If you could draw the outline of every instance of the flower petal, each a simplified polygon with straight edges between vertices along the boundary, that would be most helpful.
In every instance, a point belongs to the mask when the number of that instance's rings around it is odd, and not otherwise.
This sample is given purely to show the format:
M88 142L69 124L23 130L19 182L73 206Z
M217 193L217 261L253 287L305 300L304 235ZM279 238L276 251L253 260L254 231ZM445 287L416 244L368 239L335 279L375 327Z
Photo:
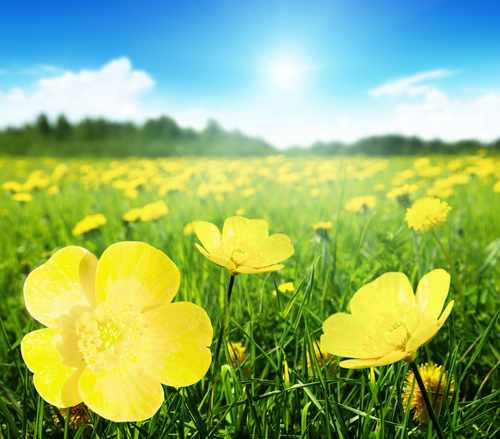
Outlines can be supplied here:
M436 269L426 275L420 280L415 297L416 307L419 310L423 313L437 319L443 308L449 290L450 282L450 276L444 269Z
M120 364L113 368L104 367L98 374L93 374L88 367L81 376L79 385L80 393L85 403L90 409L106 419L116 422L138 422L152 417L158 410L163 402L164 395L162 386L155 376L150 367L141 363Z
M277 271L283 268L285 266L281 264L276 264L278 265L273 265L265 267L253 268L242 266L235 269L236 272L240 273L249 274L264 273Z
M84 365L80 368L75 368L67 367L62 364L63 358L56 348L56 344L62 341L60 328L46 328L29 333L23 339L21 345L22 356L28 367L34 374L34 383L38 392L47 402L58 407L69 407L83 402L78 389L78 381L86 365Z
M262 246L259 250L259 256L248 261L247 265L255 268L267 266L280 262L287 259L293 255L295 251L293 245L290 244L291 240L289 237L283 234L274 234L263 241Z
M207 314L201 307L189 302L177 302L156 308L144 313L145 322L147 323L149 332L146 353L147 362L156 369L162 383L172 386L179 387L192 385L201 379L206 373L211 363L211 352L209 348L212 341L213 331L211 323Z
M234 263L231 260L224 256L216 252L210 254L205 251L199 244L195 243L195 244L201 253L208 259L216 265L230 270L234 270L236 267Z
M171 259L162 252L145 243L137 242L121 242L107 248L98 263L96 278L96 296L98 302L109 301L124 305L135 304L141 309L153 306L169 303L175 295L178 289L180 281L179 271Z
M356 359L343 361L338 364L342 367L350 369L354 369L383 366L387 365L392 364L399 361L404 359L407 355L407 353L400 351L394 351L384 356L378 358L360 359Z
M256 246L260 246L267 237L269 233L268 229L263 221L252 220L239 216L234 216L225 220L222 233L223 239L227 242L229 238L234 237L236 238L238 242L249 241L253 242Z
M343 313L336 313L329 317L323 324L323 329L324 333L321 337L321 345L324 350L334 355L345 357L364 358L372 358L378 354L381 356L387 353L383 351L378 352L375 350L368 352L365 347L366 331L365 322L361 321L351 314Z
M79 314L78 310L83 307L95 306L95 276L97 260L93 254L82 248L74 246L62 248L57 252L45 263L30 273L24 285L24 295L26 307L31 315L42 324L49 327L64 326L58 318L62 316L74 313Z
M218 228L213 224L208 222L202 221L198 221L194 228L198 238L206 250L210 253L214 252L221 247L222 243L222 236Z
M394 309L395 305L404 302L408 303L410 309L414 308L414 297L413 290L407 277L404 273L390 272L381 276L374 281L365 285L358 290L350 301L351 312L361 321L370 321L375 314L385 312Z
M439 320L435 321L421 329L418 330L413 333L406 346L407 352L411 352L416 350L420 347L430 342L432 339L443 325L451 312L455 301L451 301L445 309L442 314Z

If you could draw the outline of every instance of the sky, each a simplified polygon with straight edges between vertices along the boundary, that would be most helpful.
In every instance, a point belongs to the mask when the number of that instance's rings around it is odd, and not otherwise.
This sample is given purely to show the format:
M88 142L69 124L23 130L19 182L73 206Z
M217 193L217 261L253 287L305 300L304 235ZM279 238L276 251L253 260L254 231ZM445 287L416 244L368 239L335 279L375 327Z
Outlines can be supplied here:
M199 0L167 1L89 0L85 2L15 0L0 3L0 127L21 125L32 121L43 111L53 120L62 113L74 122L90 116L119 121L131 120L140 123L163 114L173 117L180 125L202 129L211 118L228 130L238 129L246 134L260 137L281 148L296 145L306 146L318 141L336 141L351 142L370 135L399 134L451 141L474 138L487 142L500 138L500 5L499 1L421 0L412 2L397 0Z

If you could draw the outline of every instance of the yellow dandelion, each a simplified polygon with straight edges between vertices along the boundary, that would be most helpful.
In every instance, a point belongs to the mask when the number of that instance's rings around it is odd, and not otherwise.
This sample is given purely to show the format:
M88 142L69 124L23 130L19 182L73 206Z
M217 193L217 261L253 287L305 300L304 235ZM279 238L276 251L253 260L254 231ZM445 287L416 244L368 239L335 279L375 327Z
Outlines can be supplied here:
M445 223L447 219L447 214L451 207L444 201L442 201L438 198L426 197L416 200L413 204L411 208L408 208L405 217L409 227L417 231L422 229L426 231L433 230Z
M72 230L73 236L78 236L83 234L87 232L98 228L102 225L106 224L107 220L104 215L100 214L91 215L87 216L82 220L78 222Z
M8 181L4 183L3 183L1 187L6 191L17 192L15 193L20 192L23 190L23 187L19 182L15 181Z
M28 202L32 201L32 195L28 193L24 192L18 192L20 193L16 193L11 196L12 199L19 202Z
M441 187L433 186L435 187L428 188L426 191L426 195L431 196L429 197L447 198L451 197L453 194L453 189L450 187Z
M498 181L498 183L497 181L493 187L493 192L496 193L500 193L500 181Z
M250 355L246 351L246 347L240 342L227 342L227 347L230 357L231 362L235 370L241 369L245 378L250 378L251 373L251 369L250 365L245 365Z
M46 194L48 196L52 196L60 192L60 189L58 185L52 185L47 189Z
M278 286L278 290L283 293L288 292L294 292L295 290L295 286L294 288L293 282L288 282L286 283L281 284ZM274 290L272 294L276 296L277 294L276 290Z
M243 208L241 208L237 210L236 209L235 213L237 216L241 216L244 215L245 211L245 209Z
M387 198L391 199L396 200L402 205L406 207L410 204L410 195L418 190L418 186L414 184L410 185L405 183L404 186L392 188L387 194Z
M327 221L329 222L325 222L313 223L312 226L315 231L322 230L329 230L333 225L332 221Z
M359 197L354 197L349 200L345 205L345 209L350 212L357 213L362 211L366 208L373 210L376 206L377 200L375 196L357 196Z
M324 368L325 364L328 366L334 356L324 350L318 342L313 342L314 355L318 364L320 368ZM306 357L308 372L309 375L313 375L313 370L315 366L311 360L311 357L308 350L306 353ZM335 365L331 365L327 368L330 375L334 375L336 369Z
M443 370L442 366L426 364L425 365L417 366L423 381L430 400L433 404L434 411L437 413L442 403L443 396L448 379L448 372ZM406 410L411 396L411 403L410 407L414 412L413 419L418 422L427 424L429 416L427 408L421 391L417 381L414 382L414 375L413 371L409 371L405 379L402 397L403 399L403 406ZM452 377L449 389L450 394L454 391L454 381Z
M195 221L189 223L184 227L183 232L184 235L189 236L196 234L195 228L199 221Z

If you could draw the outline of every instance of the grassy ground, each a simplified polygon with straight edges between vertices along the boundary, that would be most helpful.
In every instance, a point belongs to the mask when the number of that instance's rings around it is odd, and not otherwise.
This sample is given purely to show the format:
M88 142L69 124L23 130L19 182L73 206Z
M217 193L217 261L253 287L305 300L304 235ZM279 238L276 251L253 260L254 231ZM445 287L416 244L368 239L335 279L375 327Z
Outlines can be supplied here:
M411 412L403 408L401 396L409 366L403 362L370 370L348 370L338 367L339 358L317 358L313 351L322 333L322 322L333 313L349 310L349 300L360 287L389 271L404 272L415 287L422 275L438 267L451 271L444 253L431 233L411 233L404 219L404 208L385 196L392 187L407 183L419 186L411 200L422 197L433 187L452 207L445 225L437 233L450 255L465 295L462 302L453 282L449 297L457 302L449 319L433 341L418 351L417 363L436 363L450 371L438 420L446 438L493 438L500 434L500 328L498 318L500 299L500 194L495 192L500 175L500 159L482 154L472 157L432 157L429 163L412 158L287 159L283 157L232 160L177 159L105 161L71 160L64 163L52 159L20 160L7 158L0 160L0 183L15 181L22 186L0 192L0 320L0 437L106 437L135 438L198 437L422 438L437 437L434 428L413 421ZM263 218L270 224L270 233L283 233L291 237L296 253L284 263L286 268L271 275L237 275L231 302L230 340L247 348L238 361L231 361L232 349L223 346L218 369L189 388L164 387L165 403L152 419L136 423L114 423L84 411L83 426L65 422L61 413L36 394L31 375L21 358L19 344L26 333L43 327L25 311L22 290L27 275L65 245L80 245L99 257L107 246L125 240L143 241L165 252L181 271L181 285L175 301L188 300L206 309L214 327L214 352L230 274L204 258L195 247L196 235L183 234L184 226L195 220L207 220L221 227L225 219L238 213L248 218ZM122 218L130 209L163 199L170 212L158 220L128 223ZM107 224L77 237L71 231L85 215L103 213ZM353 196L374 195L377 206L356 213L345 210L345 205ZM332 220L332 227L322 237L313 230L312 223ZM32 201L22 202L10 198L15 191L32 195ZM277 286L293 281L294 291L281 292ZM462 183L444 179L458 174ZM217 381L211 394L210 381Z

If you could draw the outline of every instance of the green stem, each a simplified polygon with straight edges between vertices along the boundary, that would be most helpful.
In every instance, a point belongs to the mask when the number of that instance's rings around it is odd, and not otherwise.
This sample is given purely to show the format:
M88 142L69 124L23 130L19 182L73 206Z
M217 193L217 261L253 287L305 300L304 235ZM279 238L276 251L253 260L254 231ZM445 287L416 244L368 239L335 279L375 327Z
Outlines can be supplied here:
M418 265L419 273L419 278L420 280L423 276L423 270L421 258L417 239L415 230L412 227L411 229L413 240L415 253Z
M11 414L3 400L1 396L0 397L0 411L4 416L7 422L8 423L12 438L16 438L19 437L19 431L17 428L13 418Z
M431 403L428 396L425 385L423 381L419 372L418 367L415 362L411 362L410 366L418 383L419 389L424 399L427 409L429 415L436 430L437 436L438 434L439 439L444 439L444 436L435 414Z
M457 289L463 310L464 314L464 318L466 316L465 309L465 300L462 289L460 280L456 271L453 263L447 251L435 230L432 230L434 236L439 245L444 253L450 267L455 285ZM467 322L467 319L464 320Z

